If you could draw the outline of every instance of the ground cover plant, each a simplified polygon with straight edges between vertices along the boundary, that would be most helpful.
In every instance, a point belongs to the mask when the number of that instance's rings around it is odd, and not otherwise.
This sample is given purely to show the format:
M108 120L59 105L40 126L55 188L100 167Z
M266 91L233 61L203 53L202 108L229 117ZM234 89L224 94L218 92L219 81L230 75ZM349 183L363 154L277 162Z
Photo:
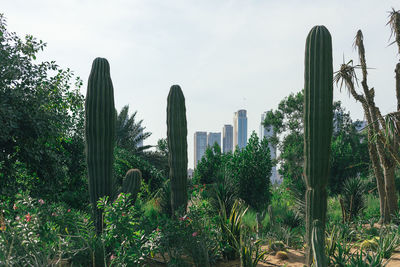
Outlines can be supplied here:
M131 116L127 105L119 112L115 109L112 65L104 58L94 58L85 98L79 92L82 82L69 70L63 70L53 62L36 63L37 52L45 48L45 44L31 36L22 38L8 31L4 16L0 14L0 111L2 126L0 132L0 266L192 266L201 267L234 265L243 267L272 266L391 266L393 257L400 257L400 219L398 194L400 182L398 143L400 97L397 111L384 116L374 104L374 90L369 88L366 81L365 50L361 31L356 34L356 46L359 51L363 93L357 93L355 87L357 66L343 63L333 79L331 35L324 25L312 28L306 40L304 89L283 99L276 110L269 111L263 124L274 129L276 135L261 139L253 131L244 149L237 147L233 153L222 153L218 144L208 148L190 180L187 175L187 126L185 88L173 84L165 96L167 137L160 140L153 151L149 151L150 146L137 147L137 143L151 135L144 131L143 120L135 121L136 111ZM368 123L363 132L358 129L360 121L353 121L340 102L333 103L333 81L343 82L353 97L361 101ZM400 52L400 12L393 10L389 17L389 24ZM270 184L271 168L279 163L283 181L279 184ZM276 161L271 160L269 144L277 144L281 153ZM400 62L396 67L396 92L400 93Z

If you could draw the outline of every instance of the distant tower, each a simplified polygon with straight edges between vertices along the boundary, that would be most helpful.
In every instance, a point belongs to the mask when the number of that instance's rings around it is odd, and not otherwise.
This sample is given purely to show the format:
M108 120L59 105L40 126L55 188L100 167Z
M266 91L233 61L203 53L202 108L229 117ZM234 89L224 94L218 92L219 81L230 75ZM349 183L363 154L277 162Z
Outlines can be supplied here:
M259 133L260 139L267 138L269 138L275 136L272 126L266 127L263 126L263 123L265 119L266 115L267 112L264 112L261 116L260 131L260 135ZM276 166L273 166L272 169L270 178L272 183L280 183L281 181L276 169ZM271 157L271 159L276 159L276 146L271 144L269 141L268 147L269 146Z
M137 148L142 147L143 147L143 139L139 141L136 145ZM141 128L140 131L139 136L142 136L143 134L143 128Z
M239 145L239 149L243 149L247 144L247 111L245 110L238 110L238 111L234 113L234 134L233 145L235 150L237 145L238 147Z
M203 156L204 156L207 145L207 132L195 132L194 135L194 168L196 168L198 161L200 161Z
M216 143L221 147L221 132L218 132L214 133L210 132L209 134L208 132L207 141L207 145L211 147Z
M223 153L233 152L233 126L231 125L224 125L223 130L223 149Z

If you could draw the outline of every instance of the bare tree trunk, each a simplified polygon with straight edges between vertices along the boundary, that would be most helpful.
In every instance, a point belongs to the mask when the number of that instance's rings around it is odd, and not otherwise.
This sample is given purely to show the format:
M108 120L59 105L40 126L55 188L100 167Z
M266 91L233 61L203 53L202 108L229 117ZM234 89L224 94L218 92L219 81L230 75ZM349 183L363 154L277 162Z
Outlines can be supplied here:
M376 146L372 141L374 133L372 127L372 123L368 106L363 104L364 113L367 120L368 125L368 148L369 154L377 184L377 188L380 204L380 210L381 222L385 220L385 207L388 207L385 204L386 195L384 178L382 169L380 163Z
M384 217L384 221L386 222L390 221L390 217L397 211L397 196L394 185L394 169L395 165L392 159L389 159L383 143L377 140L375 144L380 164L382 166L385 189L385 195L384 202L385 200ZM374 100L375 93L373 88L369 89L367 82L367 68L365 56L365 50L363 42L363 36L361 30L357 32L355 44L358 48L359 57L361 66L363 79L361 82L366 102L366 107L368 110L370 122L369 124L372 128L374 134L380 134L381 131L379 125L379 121L382 125L382 128L385 129L385 122L379 110L376 106ZM396 146L397 140L393 138L393 146ZM369 143L373 140L369 138ZM396 199L396 205L393 204ZM392 167L393 169L393 176L392 173ZM380 199L381 203L382 199ZM379 184L378 189L379 191Z
M397 107L397 111L400 111L400 63L397 63L396 65L395 72L396 88ZM400 46L399 44L399 48L400 50Z
M398 198L395 185L395 168L396 166L392 160L388 159L387 158L388 163L386 163L388 167L384 169L385 183L385 188L387 199L387 203L390 216L394 215L398 210Z

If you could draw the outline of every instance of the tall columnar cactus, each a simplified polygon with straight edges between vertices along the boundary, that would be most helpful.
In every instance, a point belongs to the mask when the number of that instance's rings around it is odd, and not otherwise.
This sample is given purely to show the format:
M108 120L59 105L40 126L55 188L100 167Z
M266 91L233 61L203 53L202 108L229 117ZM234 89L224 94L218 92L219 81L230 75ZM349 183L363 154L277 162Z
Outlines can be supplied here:
M329 166L331 141L333 122L332 101L333 103L333 82L332 49L331 36L328 30L323 26L316 26L311 29L306 41L305 54L305 88L304 97L305 101L304 110L304 129L305 135L304 140L305 166L304 166L306 186L306 228L308 249L307 252L307 263L310 267L313 259L312 246L311 238L312 240L313 225L320 227L314 231L315 235L319 235L324 233L326 219L327 199L327 192L326 187L328 182L330 170ZM324 237L315 236L319 246L324 247ZM319 262L326 262L320 259L326 255L318 255Z
M141 183L142 175L139 169L130 169L126 174L126 175L123 182L122 189L121 191L124 193L130 193L131 195L132 203L136 202L137 195L140 189Z
M171 199L172 215L173 217L178 209L186 210L187 204L187 161L188 163L187 154L187 124L186 117L185 98L179 85L173 85L170 89L167 102L167 138L169 153L169 157L168 159L170 171Z
M97 232L102 232L102 213L96 208L96 204L100 197L111 196L113 192L113 155L115 139L115 128L116 122L115 117L114 96L113 87L110 75L110 67L108 61L103 58L96 58L93 62L91 72L89 78L86 98L85 103L85 126L86 148L86 156L88 171L89 188L90 200L93 206L95 218L95 225Z

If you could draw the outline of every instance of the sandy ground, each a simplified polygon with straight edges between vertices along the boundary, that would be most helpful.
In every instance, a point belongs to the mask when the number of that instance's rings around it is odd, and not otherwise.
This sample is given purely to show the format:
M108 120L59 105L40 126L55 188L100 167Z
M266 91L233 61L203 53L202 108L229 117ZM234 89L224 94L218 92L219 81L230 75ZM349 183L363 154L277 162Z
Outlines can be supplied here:
M263 262L259 262L258 267L266 267L264 266L273 267L303 267L305 263L305 257L304 252L296 250L288 249L287 253L289 258L286 260L281 260L277 258L273 255L267 255ZM387 267L400 267L400 248L396 250L386 266ZM240 263L238 259L234 261L224 262L218 262L214 267L240 267ZM158 267L165 266L164 264L155 264L155 263L148 266L154 267Z
M257 266L267 266L271 267L282 266L288 266L299 267L303 267L305 262L305 258L304 253L294 250L290 249L287 251L288 257L288 259L283 261L277 258L273 255L266 255L266 257L264 261L259 263ZM222 262L216 265L216 267L240 267L240 263L238 259L237 261L226 262L226 263Z

